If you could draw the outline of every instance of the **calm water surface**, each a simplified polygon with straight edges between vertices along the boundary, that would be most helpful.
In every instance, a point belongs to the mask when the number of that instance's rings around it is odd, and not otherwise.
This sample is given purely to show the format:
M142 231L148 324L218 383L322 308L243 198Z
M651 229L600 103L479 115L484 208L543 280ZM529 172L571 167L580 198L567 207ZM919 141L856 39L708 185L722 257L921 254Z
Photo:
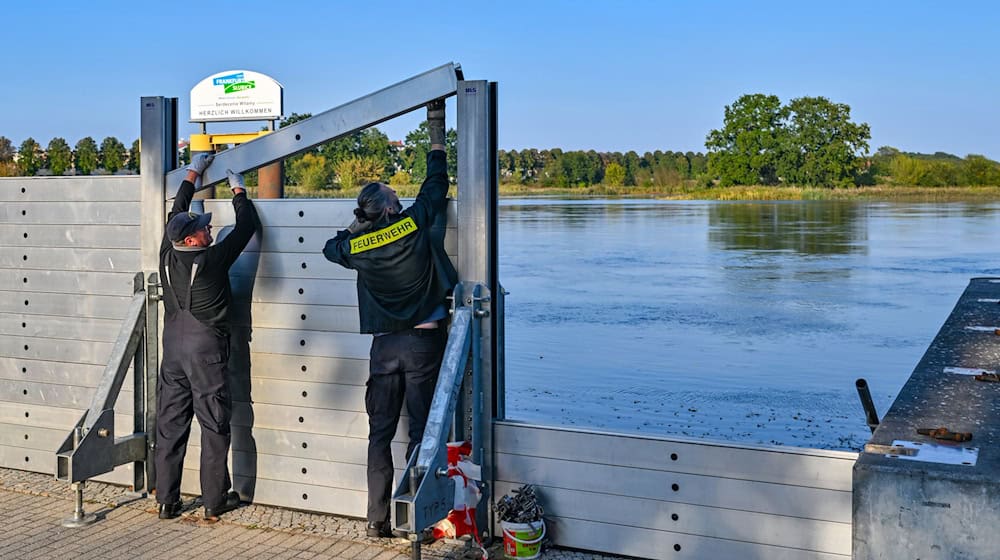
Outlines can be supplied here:
M507 290L506 343L507 416L512 419L622 431L731 441L856 450L869 438L854 386L856 377L868 378L879 413L883 415L972 277L1000 275L995 239L1000 227L1000 204L960 203L937 204L822 202L686 202L529 200L502 200L500 215L500 279Z

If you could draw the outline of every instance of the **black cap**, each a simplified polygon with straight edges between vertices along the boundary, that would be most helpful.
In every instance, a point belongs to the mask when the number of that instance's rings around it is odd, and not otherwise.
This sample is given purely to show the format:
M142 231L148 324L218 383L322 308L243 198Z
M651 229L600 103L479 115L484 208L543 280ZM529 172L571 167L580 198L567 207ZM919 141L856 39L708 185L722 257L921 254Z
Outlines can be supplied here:
M188 236L205 227L211 222L212 213L199 214L194 212L184 212L178 214L171 218L166 227L166 234L168 239L172 242L176 243L182 241Z

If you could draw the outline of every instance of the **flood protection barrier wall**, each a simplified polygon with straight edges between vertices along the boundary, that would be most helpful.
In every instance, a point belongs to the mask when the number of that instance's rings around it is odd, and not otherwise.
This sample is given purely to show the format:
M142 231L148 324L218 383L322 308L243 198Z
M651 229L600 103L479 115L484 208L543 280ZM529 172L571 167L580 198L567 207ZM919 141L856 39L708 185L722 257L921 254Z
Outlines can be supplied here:
M263 227L230 271L234 298L230 366L234 406L231 468L236 489L257 503L361 517L365 514L367 426L364 398L370 336L359 334L355 273L325 260L321 253L325 241L353 220L353 201L341 199L254 200ZM133 277L139 270L140 185L138 177L0 178L0 439L0 466L55 474L55 451L89 405L133 292ZM236 220L229 200L194 201L193 210L213 212L214 235L218 240L227 235ZM197 495L200 430L195 420L189 442L182 491ZM116 404L116 434L132 433L131 373ZM399 472L404 467L407 421L404 413L393 446ZM449 206L448 233L441 231L448 252L457 263L455 234L456 204ZM98 480L131 484L130 466L124 466Z

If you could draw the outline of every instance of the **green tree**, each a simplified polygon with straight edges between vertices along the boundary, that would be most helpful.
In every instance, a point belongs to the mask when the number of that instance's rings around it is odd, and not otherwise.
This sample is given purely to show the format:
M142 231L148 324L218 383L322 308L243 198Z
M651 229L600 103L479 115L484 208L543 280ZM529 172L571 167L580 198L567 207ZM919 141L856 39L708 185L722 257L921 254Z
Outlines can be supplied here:
M126 168L135 173L140 173L141 156L140 151L140 143L138 139L136 139L131 146L128 153L128 159L126 163Z
M425 120L414 130L408 133L404 141L404 146L401 156L401 166L403 170L409 172L415 182L422 182L426 176L426 156L430 149L430 140ZM448 175L453 184L457 174L457 132L453 129L448 129L446 133L446 151L448 155Z
M1000 185L1000 164L981 155L970 154L965 159L964 166L964 183L970 185Z
M74 152L74 163L77 175L89 175L98 167L98 148L94 139L88 136L77 142Z
M708 134L705 145L708 150L708 166L710 171L718 176L722 185L776 184L778 180L778 169L785 138L784 122L787 112L776 95L750 94L741 96L732 106L725 106L723 127Z
M612 162L605 168L604 175L604 183L611 186L623 186L626 174L625 167L616 162Z
M288 169L288 175L296 178L295 184L310 189L316 189L329 187L331 182L331 177L327 160L324 156L311 153L306 153L298 157L293 161L289 162Z
M792 100L787 107L788 123L785 129L788 135L782 152L779 174L787 182L803 185L832 187L853 185L862 171L866 160L858 154L867 156L870 131L868 123L857 124L850 121L850 108L847 104L834 103L823 97L803 97Z
M56 137L49 142L47 149L47 166L53 175L64 175L70 167L72 163L72 151L64 138Z
M24 176L32 176L41 168L42 164L41 147L33 138L30 137L22 142L18 150L18 155L17 166L19 175Z
M12 141L4 136L0 136L0 163L11 163L15 154L15 150Z
M333 166L337 179L341 186L345 188L357 187L380 179L383 172L383 164L379 159L373 156L365 156L351 155L338 160Z
M112 175L123 167L126 154L126 150L122 142L114 137L106 137L101 144L99 156L100 167Z

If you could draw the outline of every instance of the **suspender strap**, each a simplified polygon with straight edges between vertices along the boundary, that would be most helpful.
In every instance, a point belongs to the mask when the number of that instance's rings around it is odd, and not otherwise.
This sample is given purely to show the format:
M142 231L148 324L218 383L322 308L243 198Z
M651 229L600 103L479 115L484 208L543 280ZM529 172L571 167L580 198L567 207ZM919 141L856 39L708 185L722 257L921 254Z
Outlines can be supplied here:
M163 267L165 272L164 294L170 298L177 309L184 309L180 304L175 291L170 274L170 268L169 263ZM191 290L198 270L202 263L205 253L203 252L197 255L194 260L192 266L189 284L186 288L186 299L188 307L185 309L190 309L191 303Z

